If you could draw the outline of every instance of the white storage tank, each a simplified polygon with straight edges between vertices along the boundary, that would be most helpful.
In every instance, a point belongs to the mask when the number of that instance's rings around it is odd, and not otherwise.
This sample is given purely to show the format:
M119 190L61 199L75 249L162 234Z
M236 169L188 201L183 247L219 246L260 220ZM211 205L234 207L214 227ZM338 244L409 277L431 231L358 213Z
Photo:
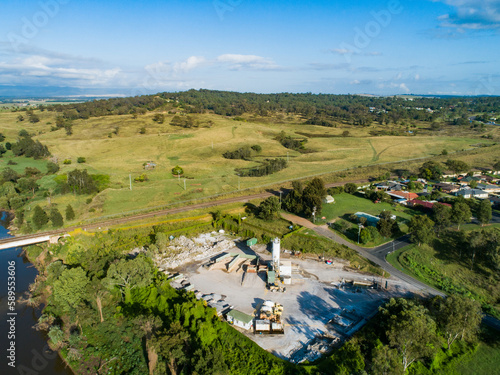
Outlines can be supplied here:
M272 242L272 253L273 263L276 268L278 268L280 263L280 240L277 236Z

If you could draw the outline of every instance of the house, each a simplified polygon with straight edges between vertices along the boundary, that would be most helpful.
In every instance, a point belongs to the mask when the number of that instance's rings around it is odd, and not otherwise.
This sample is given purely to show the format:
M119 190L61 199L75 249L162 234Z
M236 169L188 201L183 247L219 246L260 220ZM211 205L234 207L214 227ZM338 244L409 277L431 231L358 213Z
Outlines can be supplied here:
M250 315L244 313L234 309L230 311L229 311L226 316L228 322L233 325L243 329L248 330L252 328L253 324L254 317Z
M453 184L443 183L435 183L433 187L439 191L445 192L446 193L450 193L455 192L459 190L459 186Z
M449 207L453 207L451 205L447 203L443 203L435 201L424 201L415 199L415 200L410 201L409 204L410 205L413 207L417 206L421 206L428 209L433 209L434 205L437 204L441 204Z
M489 193L495 193L500 192L500 186L498 185L486 184L480 183L477 185L477 189L480 189L485 191Z
M487 183L495 183L499 181L500 181L500 179L496 177L490 176L486 176L486 178L485 179Z
M479 181L481 180L477 177L466 176L460 179L459 180L460 184L464 185L468 185L471 181Z
M398 191L402 189L402 185L400 183L393 181L386 181L388 182L383 182L375 184L374 185L374 186L376 190L393 191Z
M323 199L323 203L324 203L328 204L335 203L335 199L330 195L328 195Z
M405 199L405 200L410 201L418 198L418 194L410 192L400 191L391 191L391 192L386 193L394 199L396 200Z
M447 172L441 176L443 177L441 178L445 179L452 178L456 178L457 176L457 174L449 173Z
M473 198L483 199L488 198L488 193L482 190L478 189L462 189L454 193L457 196L461 196L466 199Z

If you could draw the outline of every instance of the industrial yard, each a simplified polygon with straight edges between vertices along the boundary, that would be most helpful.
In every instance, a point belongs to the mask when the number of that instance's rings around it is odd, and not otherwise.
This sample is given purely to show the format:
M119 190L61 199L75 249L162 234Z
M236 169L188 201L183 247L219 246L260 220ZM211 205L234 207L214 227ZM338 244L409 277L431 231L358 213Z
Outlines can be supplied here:
M204 259L181 264L174 270L171 285L195 292L198 298L206 300L209 306L214 307L220 315L263 348L282 358L298 363L307 360L314 360L345 340L365 324L376 312L379 306L390 297L403 296L411 292L409 285L403 282L360 274L345 269L346 261L334 260L329 264L317 258L294 257L285 249L279 249L279 241L273 241L269 246L224 238L220 233L212 233L219 241L212 245L217 248L216 252L205 249L209 255ZM220 247L221 240L227 248Z

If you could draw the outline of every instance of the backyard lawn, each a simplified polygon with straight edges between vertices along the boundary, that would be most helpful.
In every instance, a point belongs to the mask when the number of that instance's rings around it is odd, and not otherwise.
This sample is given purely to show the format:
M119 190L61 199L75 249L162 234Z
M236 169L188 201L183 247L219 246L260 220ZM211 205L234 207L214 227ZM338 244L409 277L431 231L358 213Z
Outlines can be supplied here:
M418 212L411 209L398 205L394 205L390 203L374 203L370 200L365 198L360 194L353 195L345 193L334 196L335 200L335 203L329 204L323 204L321 216L327 218L323 221L329 222L337 218L343 217L346 215L350 215L356 212L364 212L372 215L377 216L383 211L392 211L393 214L397 216L398 223L412 219L410 218Z
M377 216L384 211L391 211L393 215L396 215L396 220L401 231L406 233L408 223L412 216L416 214L420 214L420 212L414 210L397 204L387 203L374 203L370 200L364 198L362 194L350 195L352 194L343 193L335 196L335 203L329 204L324 204L321 214L316 222L317 224L335 222L331 227L335 229L344 238L354 243L357 243L358 237L358 226L350 221L350 216L357 212L364 212L372 215ZM368 247L374 247L391 240L391 238L387 238L377 235L370 241L362 245ZM342 225L339 224L344 221L347 223L342 231Z

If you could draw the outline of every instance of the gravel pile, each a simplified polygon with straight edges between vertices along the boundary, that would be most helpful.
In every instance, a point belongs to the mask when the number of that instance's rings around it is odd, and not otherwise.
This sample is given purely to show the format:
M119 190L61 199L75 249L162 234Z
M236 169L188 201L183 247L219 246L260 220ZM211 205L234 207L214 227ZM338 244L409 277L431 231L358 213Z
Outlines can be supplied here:
M193 239L181 236L170 241L170 245L163 250L159 250L159 252L154 258L156 265L165 269L174 269L188 262L204 260L213 256L223 251L226 251L234 246L234 242L228 239L222 234L216 232L212 232L199 235Z

